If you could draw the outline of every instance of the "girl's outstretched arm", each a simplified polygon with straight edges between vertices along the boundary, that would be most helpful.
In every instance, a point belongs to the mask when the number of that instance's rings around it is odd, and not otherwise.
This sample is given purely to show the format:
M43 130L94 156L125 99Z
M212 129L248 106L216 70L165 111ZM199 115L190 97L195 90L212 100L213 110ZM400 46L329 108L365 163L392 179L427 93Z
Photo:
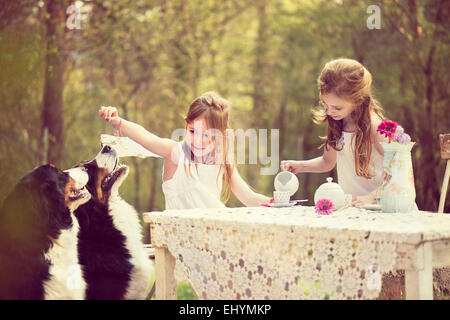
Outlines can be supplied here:
M170 159L173 147L176 145L176 141L170 139L162 138L150 132L140 125L126 120L119 117L117 109L114 107L102 107L99 110L99 116L103 118L110 123L115 130L120 130L123 134L141 145L150 151L160 156L165 159Z
M230 186L233 193L238 199L240 201L246 206L258 206L262 204L268 204L271 198L268 197L261 194L255 193L249 186L242 178L238 172L237 168L234 166L233 173L231 179L231 184Z
M335 166L337 157L336 150L330 147L327 151L325 148L323 156L319 157L309 160L305 160L299 161L289 160L281 161L280 167L282 171L289 171L295 174L302 172L309 172L318 173L331 171Z

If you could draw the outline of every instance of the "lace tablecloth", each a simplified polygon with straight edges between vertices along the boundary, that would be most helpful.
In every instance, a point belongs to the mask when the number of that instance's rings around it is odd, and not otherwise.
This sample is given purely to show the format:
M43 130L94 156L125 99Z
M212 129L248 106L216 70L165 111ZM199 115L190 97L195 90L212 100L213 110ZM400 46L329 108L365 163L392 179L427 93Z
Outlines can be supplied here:
M443 241L450 239L450 215L423 212L394 214L372 212L355 208L348 208L326 216L317 215L312 207L297 206L289 208L267 208L263 207L245 208L170 210L145 214L145 220L151 223L152 244L156 247L166 247L175 260L175 277L178 282L188 280L199 299L373 299L380 295L382 275L400 269L414 268L418 245L427 242Z

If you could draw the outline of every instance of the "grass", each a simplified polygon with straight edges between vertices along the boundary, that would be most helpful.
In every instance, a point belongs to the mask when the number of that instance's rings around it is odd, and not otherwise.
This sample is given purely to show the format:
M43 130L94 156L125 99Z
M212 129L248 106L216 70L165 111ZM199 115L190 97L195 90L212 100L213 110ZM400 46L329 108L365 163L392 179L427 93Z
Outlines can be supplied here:
M177 300L196 300L196 298L190 287L190 286L187 281L176 284L178 285L177 286ZM156 295L152 295L154 296L150 299L152 300L156 300Z
M178 288L177 293L177 299L180 300L196 300L196 298L190 287L189 283L186 280L185 282L179 283L177 285Z
M177 299L180 300L196 300L196 298L187 280L186 282L181 282L177 284ZM155 280L155 272L152 277L148 291L147 290L146 296L148 295L152 287ZM155 300L156 298L154 294L151 300ZM153 265L154 264L154 260L152 260Z

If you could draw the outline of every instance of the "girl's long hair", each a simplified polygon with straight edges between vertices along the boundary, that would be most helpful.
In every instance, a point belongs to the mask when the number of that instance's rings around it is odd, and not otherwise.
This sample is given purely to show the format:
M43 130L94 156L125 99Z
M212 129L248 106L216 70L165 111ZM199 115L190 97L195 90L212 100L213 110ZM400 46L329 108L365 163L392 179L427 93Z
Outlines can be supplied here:
M375 174L369 171L373 144L371 115L376 114L380 119L384 120L383 111L379 103L373 96L371 90L372 76L368 70L356 60L350 59L340 58L327 63L323 69L317 81L321 101L322 95L332 93L342 99L351 101L355 108L351 115L356 127L356 131L354 136L355 146L355 169L357 175L369 179ZM329 146L338 151L342 150L342 146L338 143L341 138L343 127L343 120L335 120L327 115L325 109L319 106L312 110L314 122L318 124L328 121L327 137L320 137L324 142L320 147L325 147L327 151Z
M185 117L186 125L193 122L198 119L204 118L209 129L216 130L220 133L218 136L221 141L219 141L215 135L211 137L214 143L214 147L211 153L211 157L215 159L215 164L220 164L221 166L219 173L224 172L223 179L225 183L221 197L225 202L229 200L231 192L231 178L234 166L234 157L230 153L229 142L227 131L229 128L229 124L228 120L231 107L231 103L215 92L209 91L196 98L190 105L186 116ZM189 164L189 175L192 176L191 170L190 166L191 162L195 162L195 157L191 151L187 158L191 161ZM187 169L185 163L185 171Z

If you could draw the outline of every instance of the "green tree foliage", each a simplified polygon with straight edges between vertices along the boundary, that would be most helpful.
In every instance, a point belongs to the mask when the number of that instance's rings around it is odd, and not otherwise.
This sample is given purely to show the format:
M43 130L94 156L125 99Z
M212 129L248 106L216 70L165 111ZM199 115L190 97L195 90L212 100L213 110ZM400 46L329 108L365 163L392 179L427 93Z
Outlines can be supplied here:
M87 0L75 2L80 6L80 29L64 28L63 46L57 54L64 55L62 114L63 125L61 167L67 168L80 161L93 158L100 148L99 137L101 133L112 133L111 127L96 114L100 105L117 105L122 116L138 123L160 136L170 137L174 129L184 127L184 116L191 101L204 91L215 90L232 102L231 124L233 128L280 128L280 159L308 159L321 155L319 135L325 135L326 127L313 124L310 111L318 103L317 78L325 62L338 57L349 57L361 61L373 74L375 95L383 106L387 117L400 123L417 143L413 150L413 161L418 204L420 209L436 211L445 162L440 161L438 135L450 129L449 106L449 2L442 0L426 0L371 1L381 9L381 29L368 29L367 24L369 2L356 0L289 0L267 1L247 0L239 1L191 0ZM46 26L46 1L8 1L0 5L0 45L0 181L0 202L21 176L39 164L42 159L42 112L48 52ZM124 158L124 162L131 166L131 173L121 190L124 198L135 205L140 212L165 209L161 186L162 160ZM256 191L270 195L273 189L273 176L260 176L261 164L253 165L239 165L240 172ZM300 189L296 197L312 199L315 189L333 172L321 174L300 174ZM228 206L242 205L233 196ZM61 8L65 11L71 3L63 0ZM450 210L447 200L446 212Z

